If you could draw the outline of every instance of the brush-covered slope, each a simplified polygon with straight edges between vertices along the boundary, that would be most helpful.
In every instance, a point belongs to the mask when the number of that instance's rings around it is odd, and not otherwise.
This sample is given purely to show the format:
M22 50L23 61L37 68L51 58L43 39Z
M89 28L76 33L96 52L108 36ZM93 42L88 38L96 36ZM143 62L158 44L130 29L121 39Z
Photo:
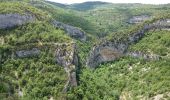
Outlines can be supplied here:
M56 14L56 19L58 19L66 23L70 24L74 26L80 27L85 31L90 34L94 35L101 38L104 37L113 32L117 32L128 29L129 27L133 27L131 20L135 22L136 21L135 18L137 19L141 19L141 22L147 20L149 20L156 16L160 15L161 12L166 13L165 11L168 11L169 7L167 3L167 5L154 5L134 4L114 4L102 2L86 2L84 3L68 5L65 5L65 7L60 8L64 10L64 12L60 14L59 13L60 16L57 15L59 14ZM59 10L60 5L55 4L57 3L51 2L50 3L52 6L53 4L53 7Z
M17 99L15 100L22 99L35 100L39 99L40 100L44 99L45 100L51 98L55 99L59 99L63 98L64 92L66 88L67 90L67 85L71 84L69 77L70 72L68 70L72 70L68 68L68 66L63 65L66 63L64 59L61 59L61 57L67 57L68 60L72 60L74 55L74 46L73 39L68 36L64 31L60 29L56 29L51 23L52 18L50 17L48 13L44 12L40 9L35 8L30 4L26 2L11 1L9 2L5 1L0 3L0 19L0 23L2 27L0 27L0 68L0 97L2 100L11 99ZM64 62L61 65L59 59ZM62 56L57 53L63 54L68 53ZM72 62L67 61L67 63L72 63L74 65Z
M170 84L169 86L170 80L170 71L169 73L170 67L170 59L169 52L170 48L168 44L169 44L170 31L162 30L164 31L156 30L155 31L151 31L147 32L145 37L136 44L132 45L129 47L129 51L133 52L134 53L133 57L132 55L127 55L127 56L113 62L106 63L99 65L97 69L93 70L89 69L86 69L82 70L82 74L80 76L80 82L81 84L71 93L70 94L70 98L79 99L99 99L104 100L102 99L109 100L107 99L120 100L137 100L159 100L163 99L167 100L170 99ZM155 56L153 55L159 55L159 58L155 59L151 59Z
M170 71L169 73L170 67L170 40L169 42L170 34L170 19L169 4L165 5L124 4L114 4L102 2L88 2L77 4L67 5L41 0L0 0L0 99L4 100L8 99L25 100L84 100L150 100L159 100L163 99L168 100L170 97Z

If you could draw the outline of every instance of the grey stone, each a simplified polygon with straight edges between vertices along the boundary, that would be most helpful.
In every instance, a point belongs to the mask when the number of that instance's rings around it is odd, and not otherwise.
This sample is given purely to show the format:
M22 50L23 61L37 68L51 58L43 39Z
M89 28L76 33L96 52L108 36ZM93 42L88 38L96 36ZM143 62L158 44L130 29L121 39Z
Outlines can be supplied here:
M133 52L128 52L127 55L135 58L142 58L146 60L159 60L160 58L160 56L155 54L153 54L143 53L139 51L135 51Z
M73 42L73 44L64 44L56 48L55 57L56 57L56 61L59 65L63 66L68 75L68 80L63 90L63 92L67 92L67 91L69 87L69 86L73 87L77 86L76 71L77 66L78 68L78 57L76 51L76 46Z
M0 14L0 29L12 28L13 27L25 24L26 23L31 22L35 20L35 17L29 14L22 15L18 14Z
M139 16L134 16L131 18L130 18L128 22L131 24L134 24L141 23L150 19L151 19L151 17L147 15L143 15Z
M33 48L29 50L22 50L16 51L16 53L17 57L23 58L21 57L27 57L36 56L40 54L40 50L37 48Z
M85 32L78 28L74 27L70 25L65 24L61 22L55 20L53 21L52 22L54 26L63 30L71 37L76 38L74 39L78 39L82 41L86 41L86 36Z
M88 57L86 65L91 68L96 68L96 66L104 62L113 61L117 59L118 58L122 57L123 54L127 48L127 45L126 44L118 43L117 43L108 42L104 43L100 45L93 47L92 51L90 52L90 56Z

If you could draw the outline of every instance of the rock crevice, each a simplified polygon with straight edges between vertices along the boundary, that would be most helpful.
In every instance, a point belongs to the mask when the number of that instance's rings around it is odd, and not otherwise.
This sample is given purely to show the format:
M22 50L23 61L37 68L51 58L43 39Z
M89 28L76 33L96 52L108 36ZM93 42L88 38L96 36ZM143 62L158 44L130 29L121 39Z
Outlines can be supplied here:
M63 90L63 92L67 92L67 91L69 87L69 86L73 87L77 86L76 69L78 65L78 58L76 52L76 45L74 42L73 44L67 45L63 45L59 48L57 48L55 54L56 60L59 65L63 66L68 75L68 80Z

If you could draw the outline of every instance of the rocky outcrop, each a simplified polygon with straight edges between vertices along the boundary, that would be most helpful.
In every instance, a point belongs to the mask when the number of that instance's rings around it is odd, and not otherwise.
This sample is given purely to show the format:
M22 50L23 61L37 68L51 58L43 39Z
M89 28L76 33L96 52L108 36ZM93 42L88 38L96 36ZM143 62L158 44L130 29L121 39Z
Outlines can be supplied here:
M91 50L90 55L88 59L87 58L87 62L86 65L91 68L94 68L98 65L104 62L111 61L113 61L122 56L123 56L124 53L127 48L127 45L122 43L114 43L107 41L108 42L104 42L103 44L93 47L92 52Z
M134 51L136 52L129 52L125 55L130 56L136 58L142 58L146 60L159 60L160 58L160 56L155 54L143 53L139 51Z
M4 29L11 28L17 26L22 25L26 23L31 22L35 20L35 17L29 14L22 15L18 14L0 14L0 29Z
M168 100L169 97L170 99L170 92L165 92L167 93L159 94L158 94L148 99L153 100Z
M68 90L69 86L73 87L77 86L76 72L76 68L78 65L78 58L76 52L76 46L73 42L73 44L64 44L57 48L56 47L56 52L55 54L56 60L59 65L63 66L68 75L68 80L63 90L63 92L66 92Z
M21 58L25 57L38 56L40 54L40 50L37 48L33 48L29 50L22 50L16 51L16 53L17 57Z
M3 37L0 37L0 44L3 45L5 41Z
M133 16L133 17L129 19L128 23L132 24L136 24L141 23L143 22L151 19L151 17L147 15L143 15L139 16Z
M140 29L136 32L132 33L129 37L128 36L126 41L118 40L120 41L111 42L113 41L106 41L96 46L94 46L90 53L88 59L87 57L87 61L86 65L91 68L96 68L96 66L104 62L111 61L113 61L123 56L124 55L126 55L127 49L130 44L133 44L139 41L145 34L145 32L146 32L153 29L162 29L166 28L170 29L170 19L163 19L159 20L155 22L150 24L146 24ZM139 53L134 53L129 55L134 56L135 56L135 55L144 57L144 55L142 55ZM149 58L153 58L153 56L149 56L151 57L147 57ZM155 56L157 60L157 58L155 55L154 58Z
M85 32L78 28L74 27L70 25L65 24L61 22L57 21L53 20L55 21L52 21L52 22L54 26L63 30L71 37L77 39L81 40L82 41L86 41L86 36Z

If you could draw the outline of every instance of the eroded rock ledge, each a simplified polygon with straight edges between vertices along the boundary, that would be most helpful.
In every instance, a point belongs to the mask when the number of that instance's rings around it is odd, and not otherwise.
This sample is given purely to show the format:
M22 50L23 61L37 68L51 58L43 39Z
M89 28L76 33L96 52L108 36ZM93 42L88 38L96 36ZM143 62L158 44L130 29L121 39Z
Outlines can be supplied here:
M29 50L22 50L16 51L16 52L17 57L24 58L22 57L27 57L36 56L40 54L40 50L37 48L33 48Z
M158 29L162 30L166 29L170 29L170 19L161 19L155 22L150 24L146 24L139 30L128 37L127 41L120 41L122 40L114 42L110 41L105 41L98 45L93 47L90 53L88 58L87 59L86 65L91 68L97 68L95 67L102 63L105 62L109 61L113 61L125 55L126 55L127 49L130 44L133 44L139 41L145 34L145 32L146 32L153 29Z
M151 19L151 16L145 15L141 15L137 16L133 16L133 17L129 19L128 23L132 24L136 24L141 23L143 22Z
M0 29L4 29L11 28L17 26L22 25L29 22L33 22L35 19L35 17L33 15L29 14L21 15L16 13L14 14L0 14Z
M53 19L52 23L55 27L59 28L65 31L70 37L81 40L82 41L86 41L86 36L85 32L78 28L74 27L70 25L65 24L61 22L54 20Z
M127 52L126 55L129 56L136 58L142 58L146 60L158 60L162 57L161 56L154 54L148 53L144 53L140 51L136 51L132 52Z

